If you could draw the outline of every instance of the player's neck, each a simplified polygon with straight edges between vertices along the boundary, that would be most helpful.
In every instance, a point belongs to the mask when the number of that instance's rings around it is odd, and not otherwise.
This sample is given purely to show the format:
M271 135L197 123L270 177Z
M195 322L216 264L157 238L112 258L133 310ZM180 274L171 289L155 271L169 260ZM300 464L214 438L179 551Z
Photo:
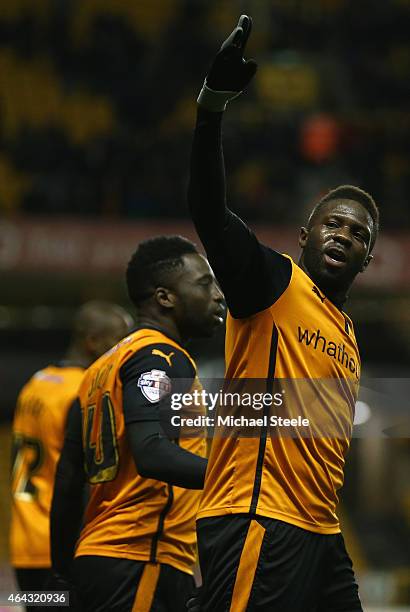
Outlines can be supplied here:
M169 318L158 316L154 316L147 313L141 313L137 319L137 326L141 328L145 327L155 329L163 333L170 338L175 341L179 344L185 344L185 340L182 338L180 333L174 321L170 320Z
M91 363L92 363L93 359L88 355L79 347L72 345L67 351L62 361L66 367L77 367L88 368Z
M314 273L311 273L307 268L302 258L299 258L298 265L315 284L318 288L336 307L342 310L343 306L348 298L348 292L351 285L336 288L329 286L321 279L315 277Z

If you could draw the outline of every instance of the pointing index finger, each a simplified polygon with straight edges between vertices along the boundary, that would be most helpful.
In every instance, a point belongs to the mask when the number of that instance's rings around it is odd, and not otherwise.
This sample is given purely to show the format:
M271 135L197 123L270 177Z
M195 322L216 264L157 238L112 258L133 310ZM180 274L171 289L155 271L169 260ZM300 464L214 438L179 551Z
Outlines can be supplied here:
M241 16L238 22L238 27L242 29L243 33L244 34L241 36L240 45L243 51L244 50L252 29L252 18L247 15L241 15Z
M245 47L247 41L251 30L252 22L251 18L246 15L242 15L239 19L238 24L221 46L221 50L231 45L239 48L243 51Z

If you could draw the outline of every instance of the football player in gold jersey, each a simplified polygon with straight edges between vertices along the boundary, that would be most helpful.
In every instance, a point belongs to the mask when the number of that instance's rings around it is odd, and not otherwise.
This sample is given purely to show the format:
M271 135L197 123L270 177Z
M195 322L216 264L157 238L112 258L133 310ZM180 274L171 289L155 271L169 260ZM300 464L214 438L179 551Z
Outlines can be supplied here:
M20 590L41 590L49 576L51 567L49 525L49 518L56 465L63 445L65 424L69 409L76 396L86 368L96 359L115 344L128 333L132 320L126 311L118 305L94 300L83 305L75 316L71 342L63 360L39 371L28 381L19 394L13 425L12 498L10 541L11 563L15 569Z
M262 420L253 437L229 436L215 430L198 517L198 548L204 585L199 600L200 609L208 612L266 610L271 612L352 611L362 609L350 559L345 548L336 511L337 493L343 482L343 467L351 436L360 372L360 356L351 320L342 308L356 275L367 268L378 231L378 210L371 196L358 187L345 185L332 190L318 202L298 238L302 253L298 263L260 243L250 229L226 206L225 175L222 148L221 123L226 104L241 93L256 72L256 62L242 58L251 27L251 19L244 14L214 59L198 99L198 112L192 152L189 197L192 218L227 301L226 379L264 379L266 392L275 389L278 381L285 379L293 391L277 414L287 416L287 410L318 425L304 432L295 427L280 435Z
M52 510L51 529L53 567L62 575L72 574L81 608L90 612L121 612L159 610L176 612L184 610L187 597L193 586L192 567L195 560L195 519L206 468L206 442L204 433L195 437L180 437L178 430L168 432L172 439L163 434L169 419L169 393L201 390L195 364L185 347L189 338L210 336L223 321L222 296L208 263L191 242L178 236L154 238L139 245L127 268L128 294L138 310L137 327L133 332L91 366L87 372L69 416L65 442L57 473ZM81 531L82 508L79 502L85 481L91 486ZM192 414L202 413L200 405Z

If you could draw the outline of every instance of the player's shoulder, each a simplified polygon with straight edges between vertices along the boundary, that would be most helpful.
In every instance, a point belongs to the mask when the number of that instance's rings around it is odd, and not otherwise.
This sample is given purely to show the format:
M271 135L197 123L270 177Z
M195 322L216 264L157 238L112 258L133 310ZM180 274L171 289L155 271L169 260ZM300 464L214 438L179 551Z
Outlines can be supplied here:
M165 338L158 338L157 341L143 346L133 353L129 355L127 360L122 365L120 371L120 376L123 382L126 382L129 377L142 376L150 377L155 376L165 375L170 378L195 378L196 374L196 367L195 363L187 351L177 343Z
M160 345L164 344L169 345L173 348L186 354L189 360L191 358L188 352L175 340L169 337L162 330L152 327L137 327L129 334L105 353L92 364L91 368L99 367L108 361L117 361L119 362L127 360L135 354L144 351L145 347L156 344Z
M17 400L14 423L20 426L24 423L31 423L35 427L39 426L46 421L50 425L50 419L55 419L59 421L63 419L80 386L84 372L83 368L77 367L66 368L55 365L49 365L35 373L23 387L20 392Z
M260 246L264 254L266 259L270 260L275 266L283 267L285 269L290 271L295 265L295 263L290 255L278 251L262 243Z
M160 329L152 327L145 327L141 328L136 328L129 337L128 349L125 352L126 361L133 358L138 361L144 361L161 362L163 359L170 368L178 366L188 363L196 370L196 365L188 351L175 339L171 337L164 331Z
M142 327L136 329L114 346L90 366L86 372L81 386L80 393L86 389L96 381L105 380L108 375L118 376L122 384L126 384L138 375L145 374L149 375L153 371L164 372L168 377L189 378L194 378L196 374L196 364L186 349L159 329Z
M51 387L53 392L57 393L72 386L77 387L80 383L84 374L84 368L80 367L68 367L51 364L35 372L22 388L20 393L23 395L28 392L32 393L36 392L41 393L43 390L46 395Z

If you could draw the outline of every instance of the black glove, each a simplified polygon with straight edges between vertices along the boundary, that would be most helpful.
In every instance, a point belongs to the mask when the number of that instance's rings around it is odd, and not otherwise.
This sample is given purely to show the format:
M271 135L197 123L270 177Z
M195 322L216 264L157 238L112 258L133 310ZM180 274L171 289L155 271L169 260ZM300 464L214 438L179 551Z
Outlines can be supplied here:
M253 60L244 60L243 55L252 27L252 19L246 15L242 15L236 27L222 45L212 64L197 101L203 107L211 111L218 112L225 110L227 103L239 95L252 79L257 69L257 63Z

